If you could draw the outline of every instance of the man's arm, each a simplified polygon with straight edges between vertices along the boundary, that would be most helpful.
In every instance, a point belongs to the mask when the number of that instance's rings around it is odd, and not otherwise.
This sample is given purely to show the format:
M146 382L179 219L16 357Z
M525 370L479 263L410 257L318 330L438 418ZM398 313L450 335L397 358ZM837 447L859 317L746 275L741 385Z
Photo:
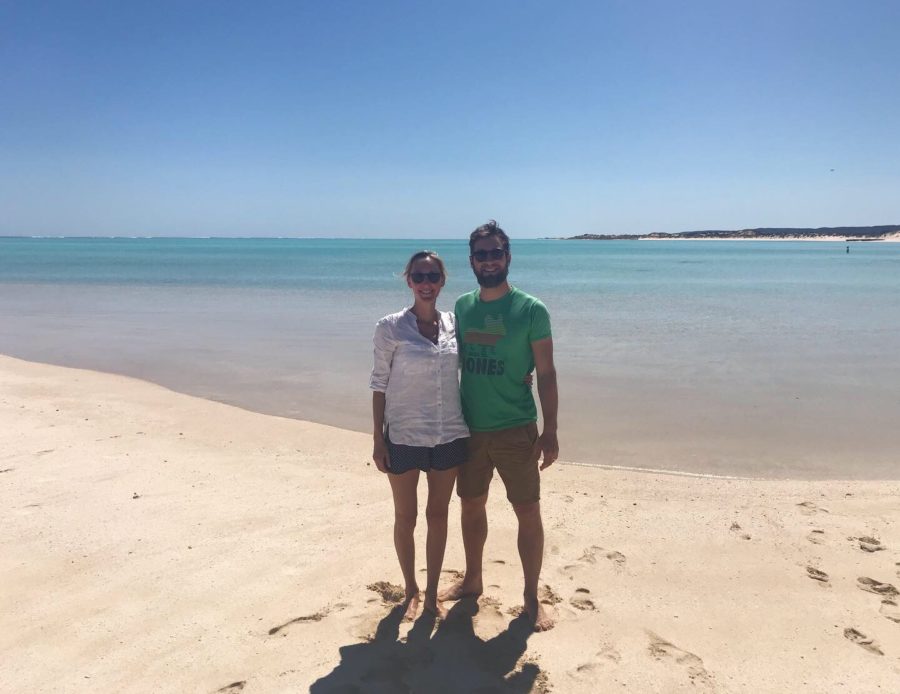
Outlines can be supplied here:
M543 431L538 440L540 451L543 455L543 462L540 467L541 470L547 468L557 459L559 451L557 433L558 394L556 372L553 357L553 347L552 338L548 337L531 343L537 376L538 393L540 401L544 424Z

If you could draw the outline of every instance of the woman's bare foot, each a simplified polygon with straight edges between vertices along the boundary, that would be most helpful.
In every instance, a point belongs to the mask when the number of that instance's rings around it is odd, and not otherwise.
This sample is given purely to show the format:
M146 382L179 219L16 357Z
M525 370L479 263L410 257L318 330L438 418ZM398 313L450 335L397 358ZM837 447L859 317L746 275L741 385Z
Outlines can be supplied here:
M467 577L463 577L438 593L437 597L438 601L456 601L468 597L479 597L483 592L483 585L480 578L470 581Z
M552 629L555 625L555 621L543 604L538 601L537 598L525 598L525 609L533 628L537 632L546 631Z
M448 611L439 599L433 595L429 595L426 591L423 607L424 610L429 612L439 619L446 619Z
M419 591L417 587L416 589L406 591L406 595L404 601L405 611L403 617L403 621L414 621L418 613L419 599Z

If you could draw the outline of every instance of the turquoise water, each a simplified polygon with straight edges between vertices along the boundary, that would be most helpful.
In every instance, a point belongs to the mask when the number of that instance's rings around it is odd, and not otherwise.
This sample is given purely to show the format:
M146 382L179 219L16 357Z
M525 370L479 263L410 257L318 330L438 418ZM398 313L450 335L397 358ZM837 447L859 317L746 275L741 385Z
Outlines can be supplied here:
M106 238L0 238L0 282L87 285L248 287L278 289L359 289L390 290L396 283L392 272L398 271L411 251L431 247L443 256L451 271L467 288L469 280L465 240L238 239ZM747 290L766 293L778 285L799 286L822 285L834 290L867 292L897 287L900 244L854 243L848 255L844 243L776 242L677 242L515 240L515 268L524 280L545 292L556 290L591 293L600 289L624 295L639 287L642 292L705 292L709 288L743 293ZM353 270L338 277L332 270L335 261Z
M551 310L560 382L563 458L583 462L752 476L803 477L897 477L900 473L900 365L900 243L854 243L805 242L563 241L514 239L511 279L519 287L542 298ZM135 375L184 391L262 411L368 430L369 398L366 386L374 321L408 303L408 290L399 274L409 253L425 247L439 251L451 274L438 305L449 310L456 295L473 287L465 241L262 239L54 239L0 238L0 352L24 358Z

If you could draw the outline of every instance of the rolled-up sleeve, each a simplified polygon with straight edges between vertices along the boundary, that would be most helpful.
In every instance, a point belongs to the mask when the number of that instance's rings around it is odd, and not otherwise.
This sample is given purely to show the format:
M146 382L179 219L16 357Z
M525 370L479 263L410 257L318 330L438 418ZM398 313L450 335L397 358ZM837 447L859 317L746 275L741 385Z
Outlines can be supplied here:
M393 337L390 322L382 320L377 323L373 340L374 344L374 364L369 385L370 389L380 392L386 392L390 376L391 367L396 341Z

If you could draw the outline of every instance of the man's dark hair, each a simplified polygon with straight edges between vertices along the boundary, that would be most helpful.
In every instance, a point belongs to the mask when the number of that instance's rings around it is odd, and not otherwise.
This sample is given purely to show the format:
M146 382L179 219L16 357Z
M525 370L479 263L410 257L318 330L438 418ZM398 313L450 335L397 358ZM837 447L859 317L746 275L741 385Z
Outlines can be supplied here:
M470 235L469 245L470 247L470 255L474 250L474 245L478 240L492 236L496 236L501 240L503 249L508 252L510 247L509 238L502 228L501 228L494 219L489 221L475 229Z

